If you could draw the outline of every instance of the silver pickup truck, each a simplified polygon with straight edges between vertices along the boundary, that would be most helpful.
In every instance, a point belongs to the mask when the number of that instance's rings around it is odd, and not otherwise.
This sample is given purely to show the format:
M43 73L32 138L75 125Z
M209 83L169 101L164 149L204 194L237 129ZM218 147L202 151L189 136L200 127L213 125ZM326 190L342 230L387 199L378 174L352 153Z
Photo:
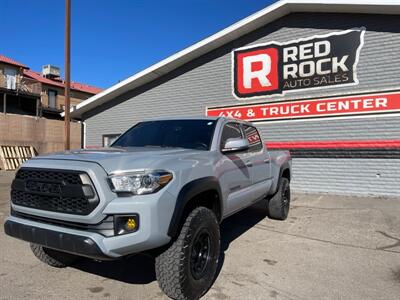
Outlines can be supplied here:
M71 264L80 256L103 260L116 259L129 255L144 252L155 254L156 275L161 289L172 299L198 299L210 288L216 273L220 249L220 236L219 225L223 219L259 201L265 201L265 213L272 219L285 220L288 214L290 199L291 159L288 151L267 151L255 126L250 123L224 118L203 118L166 119L140 122L121 135L109 148L70 151L37 157L26 162L17 172L11 188L11 213L4 225L6 234L30 242L33 253L42 261L54 267L63 267Z

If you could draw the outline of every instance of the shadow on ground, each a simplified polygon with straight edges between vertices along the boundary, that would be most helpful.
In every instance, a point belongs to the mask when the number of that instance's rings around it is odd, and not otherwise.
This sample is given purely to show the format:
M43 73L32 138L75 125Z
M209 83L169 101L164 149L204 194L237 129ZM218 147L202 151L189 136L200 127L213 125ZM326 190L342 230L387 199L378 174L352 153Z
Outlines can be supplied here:
M114 261L106 261L100 262L84 258L77 262L73 267L79 270L107 278L131 284L146 284L156 280L154 264L154 258L148 255L139 254L129 257ZM258 223L265 218L265 211L262 207L263 203L258 203L224 220L221 226L221 252L219 260L219 265L217 271L216 279L221 271L223 266L225 255L224 253L229 247L232 242Z
M104 261L100 262L84 258L80 260L73 267L82 271L97 275L106 278L132 284L146 284L155 280L154 258L146 255L136 255L130 257L112 261Z

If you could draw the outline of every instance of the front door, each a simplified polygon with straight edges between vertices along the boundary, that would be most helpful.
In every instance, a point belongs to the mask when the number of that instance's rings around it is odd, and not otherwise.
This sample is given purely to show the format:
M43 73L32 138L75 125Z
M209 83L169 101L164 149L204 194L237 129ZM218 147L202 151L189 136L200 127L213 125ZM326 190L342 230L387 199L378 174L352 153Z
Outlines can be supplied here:
M218 163L217 169L219 172L219 178L222 189L226 199L224 215L226 216L231 214L240 209L249 199L249 195L251 192L251 176L248 164L246 159L248 155L245 151L243 152L226 153ZM220 148L222 149L229 138L243 138L243 134L239 123L233 122L229 122L224 125L220 141Z

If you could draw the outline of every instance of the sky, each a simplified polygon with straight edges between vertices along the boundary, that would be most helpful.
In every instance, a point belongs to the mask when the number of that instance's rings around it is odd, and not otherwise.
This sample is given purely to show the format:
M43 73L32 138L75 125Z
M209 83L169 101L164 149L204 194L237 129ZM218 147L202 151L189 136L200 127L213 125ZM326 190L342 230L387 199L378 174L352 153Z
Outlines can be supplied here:
M264 8L275 1L269 0L150 0L72 0L71 57L71 80L106 88L187 47ZM64 0L29 0L24 1L0 0L2 37L0 43L0 54L10 57L28 66L33 70L40 71L43 65L52 64L64 68L64 25L65 5Z

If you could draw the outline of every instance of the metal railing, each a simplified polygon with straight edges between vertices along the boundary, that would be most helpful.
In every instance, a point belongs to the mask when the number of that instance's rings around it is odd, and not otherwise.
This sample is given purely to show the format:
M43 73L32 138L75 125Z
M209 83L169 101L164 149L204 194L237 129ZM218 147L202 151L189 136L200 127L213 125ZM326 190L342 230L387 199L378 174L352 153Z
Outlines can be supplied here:
M28 94L35 95L40 95L42 90L41 83L36 81L36 80L21 76L17 75L15 79L15 83L9 83L7 82L7 78L4 74L0 74L0 88L11 90L12 90L18 93Z
M42 90L41 83L38 82L32 79L25 77L21 77L19 82L17 84L17 90L21 92L26 93L38 95L40 95Z

